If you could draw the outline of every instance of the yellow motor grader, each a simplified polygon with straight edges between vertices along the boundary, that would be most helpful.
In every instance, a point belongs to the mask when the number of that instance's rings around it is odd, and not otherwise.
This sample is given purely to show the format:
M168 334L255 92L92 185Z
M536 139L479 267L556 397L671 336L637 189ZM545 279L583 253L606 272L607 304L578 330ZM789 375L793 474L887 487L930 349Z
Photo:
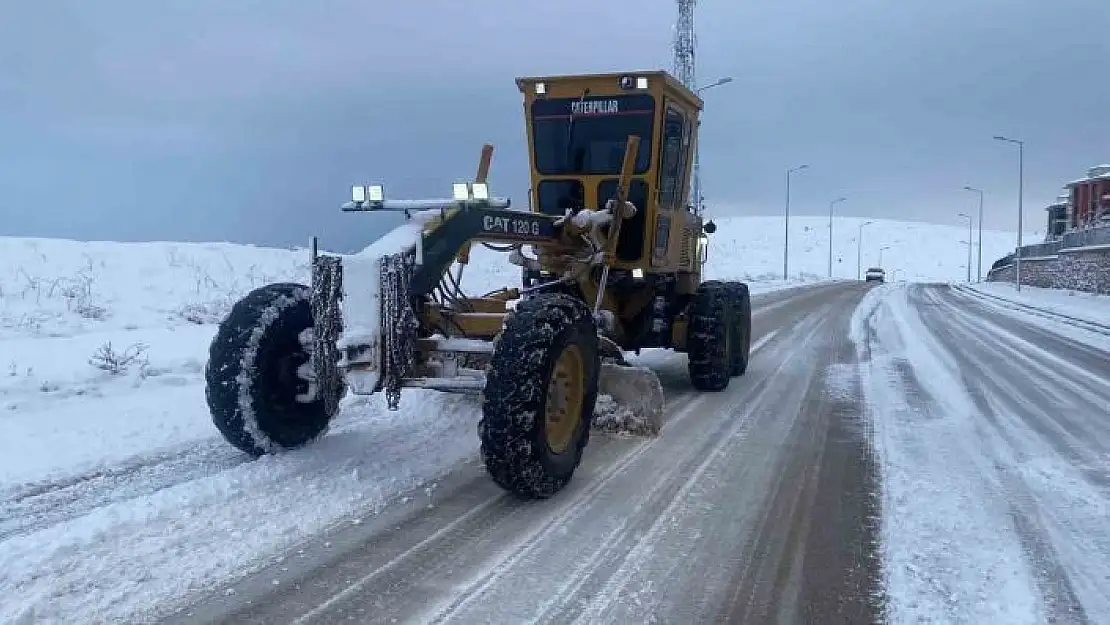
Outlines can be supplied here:
M528 499L550 497L570 481L587 443L599 393L608 394L657 428L663 411L662 387L650 369L628 365L623 354L645 348L667 348L687 354L691 384L698 390L721 391L748 367L752 310L745 283L701 280L708 233L715 231L688 199L702 100L664 71L518 78L516 84L523 95L531 170L529 210L515 210L508 200L492 196L487 182L493 146L484 146L474 181L455 183L451 197L426 200L387 199L382 185L355 186L344 212L401 211L406 223L355 255L319 254L313 241L311 286L283 282L260 287L235 304L210 346L206 395L214 423L229 442L254 456L299 447L324 434L346 392L365 395L383 392L394 410L404 387L481 394L482 413L478 429L482 459L495 483ZM475 243L506 253L509 261L521 267L521 283L473 298L461 292L461 275Z

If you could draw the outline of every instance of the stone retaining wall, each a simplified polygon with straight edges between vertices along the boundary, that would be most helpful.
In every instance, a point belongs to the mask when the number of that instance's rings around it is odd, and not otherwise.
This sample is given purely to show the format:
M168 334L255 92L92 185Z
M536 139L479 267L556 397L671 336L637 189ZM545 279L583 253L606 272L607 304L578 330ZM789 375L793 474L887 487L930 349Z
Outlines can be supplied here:
M1059 249L1057 254L1051 256L1031 257L1022 256L1022 284L1036 287L1069 289L1110 295L1110 245L1095 245L1084 247ZM992 269L988 274L987 279L992 282L1014 282L1016 269L1014 264L1008 263Z

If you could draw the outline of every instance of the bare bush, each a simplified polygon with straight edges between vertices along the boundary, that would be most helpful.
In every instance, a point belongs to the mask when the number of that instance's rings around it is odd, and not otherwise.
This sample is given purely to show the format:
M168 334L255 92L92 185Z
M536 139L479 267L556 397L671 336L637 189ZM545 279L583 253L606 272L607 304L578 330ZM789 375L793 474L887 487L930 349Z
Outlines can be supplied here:
M116 352L109 341L98 348L88 361L90 365L114 375L120 375L128 371L133 367L138 366L141 370L146 368L149 364L145 355L148 345L141 343L135 343L125 349L122 353Z
M219 323L230 311L236 302L234 294L230 293L202 302L187 303L175 311L176 315L187 322L199 325Z

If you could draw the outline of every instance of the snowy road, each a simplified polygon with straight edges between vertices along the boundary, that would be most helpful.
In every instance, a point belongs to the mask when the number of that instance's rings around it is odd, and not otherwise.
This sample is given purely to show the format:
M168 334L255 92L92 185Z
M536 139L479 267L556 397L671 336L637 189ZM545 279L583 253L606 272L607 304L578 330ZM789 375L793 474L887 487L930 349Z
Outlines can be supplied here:
M424 392L405 393L399 413L383 411L379 398L349 398L329 435L304 449L251 461L221 440L204 413L199 371L211 328L185 326L150 334L157 355L147 376L94 377L66 366L102 340L98 335L42 339L58 349L25 351L22 360L37 373L8 376L0 389L7 405L0 477L0 623L167 622L339 623L636 623L771 622L1110 623L1110 333L1085 323L940 285L839 283L754 295L753 358L748 372L722 393L693 393L682 356L651 350L638 359L661 373L668 401L666 426L654 440L593 433L580 471L567 489L547 502L516 502L490 482L477 461L477 407L471 398Z
M891 622L1009 623L1110 623L1110 399L1110 340L1102 333L1078 328L945 286L901 285L878 289L865 299L853 321L852 334L861 357L860 375L870 407L883 483L882 561Z
M754 356L748 373L720 394L691 392L682 357L665 357L648 363L662 374L668 394L668 420L660 437L652 439L594 435L573 483L555 499L539 502L517 502L494 486L474 463L464 463L431 491L366 522L333 532L288 561L236 585L234 594L219 594L179 615L182 622L396 623L401 622L589 623L818 621L868 622L877 610L878 563L873 554L877 536L875 468L869 456L854 346L846 329L868 286L838 285L758 297L753 325Z

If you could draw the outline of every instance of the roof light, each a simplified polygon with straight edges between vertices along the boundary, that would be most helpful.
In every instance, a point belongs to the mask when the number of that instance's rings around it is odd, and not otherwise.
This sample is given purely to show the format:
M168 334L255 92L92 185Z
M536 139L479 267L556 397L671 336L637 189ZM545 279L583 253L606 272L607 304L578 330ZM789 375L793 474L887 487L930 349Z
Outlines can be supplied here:
M469 189L467 183L453 183L453 199L460 201L464 201L469 199Z
M360 204L365 202L367 198L367 190L365 186L352 186L352 201L357 204Z
M373 202L380 202L384 201L384 186L379 184L377 185L370 185L367 190L368 201Z
M636 87L639 89L648 89L648 77L636 77Z
M473 193L473 198L477 200L489 200L488 184L484 183L473 183L471 189Z
M644 276L644 272L642 268L637 268L632 269L632 275L634 279L642 279Z
M546 93L546 84L543 82L536 82L534 89L536 94L542 95Z

